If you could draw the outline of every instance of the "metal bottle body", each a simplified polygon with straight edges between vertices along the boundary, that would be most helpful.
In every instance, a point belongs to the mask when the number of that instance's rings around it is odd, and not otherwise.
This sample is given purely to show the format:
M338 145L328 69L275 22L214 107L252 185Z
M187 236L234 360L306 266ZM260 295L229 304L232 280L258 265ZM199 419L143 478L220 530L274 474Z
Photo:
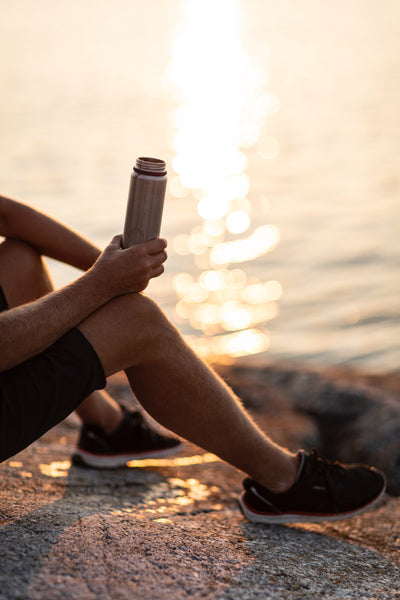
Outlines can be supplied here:
M147 158L138 158L131 175L123 237L123 247L128 247L159 237L167 182L166 167L165 162L159 159Z

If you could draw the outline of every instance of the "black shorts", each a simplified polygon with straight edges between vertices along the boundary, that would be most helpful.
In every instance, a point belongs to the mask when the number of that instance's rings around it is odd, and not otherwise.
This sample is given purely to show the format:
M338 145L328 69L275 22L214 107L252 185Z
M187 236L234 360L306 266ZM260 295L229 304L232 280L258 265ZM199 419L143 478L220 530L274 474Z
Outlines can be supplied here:
M98 356L89 342L79 330L75 327L42 353L0 374L0 462L18 453L67 416L94 390L104 388L106 384L104 372ZM8 309L8 304L3 291L0 285L0 311Z

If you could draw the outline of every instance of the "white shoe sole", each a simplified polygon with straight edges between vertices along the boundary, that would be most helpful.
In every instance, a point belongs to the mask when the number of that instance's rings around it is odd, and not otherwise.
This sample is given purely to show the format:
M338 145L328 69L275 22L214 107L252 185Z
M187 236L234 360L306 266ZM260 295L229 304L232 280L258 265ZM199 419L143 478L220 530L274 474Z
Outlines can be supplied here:
M360 508L346 513L322 515L302 513L304 514L298 514L284 513L275 515L258 513L251 510L246 504L244 500L244 496L245 492L243 492L239 498L239 502L242 513L249 521L257 523L272 524L299 523L307 522L311 523L315 523L345 519L359 514L371 508L384 496L386 489L386 484L382 491L374 500Z
M152 458L162 458L179 452L183 447L183 442L173 447L162 450L153 450L136 454L112 455L114 456L101 455L93 454L78 448L74 452L73 459L77 458L80 465L97 468L115 468L125 466L129 461L136 460L142 460Z

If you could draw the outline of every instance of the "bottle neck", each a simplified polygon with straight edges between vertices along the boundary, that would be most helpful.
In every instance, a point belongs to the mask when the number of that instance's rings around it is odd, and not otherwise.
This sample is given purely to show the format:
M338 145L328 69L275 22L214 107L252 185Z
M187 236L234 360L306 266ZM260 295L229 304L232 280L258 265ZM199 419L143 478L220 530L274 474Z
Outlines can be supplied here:
M146 157L139 157L136 161L134 168L135 173L151 176L162 177L167 174L166 168L166 164L164 160L154 158Z

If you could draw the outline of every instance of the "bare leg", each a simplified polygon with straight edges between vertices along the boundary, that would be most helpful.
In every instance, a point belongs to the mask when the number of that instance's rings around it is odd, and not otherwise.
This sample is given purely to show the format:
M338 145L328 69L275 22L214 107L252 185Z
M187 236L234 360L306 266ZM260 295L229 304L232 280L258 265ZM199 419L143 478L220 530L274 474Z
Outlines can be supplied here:
M53 285L46 264L40 255L32 248L28 245L17 240L7 239L0 246L0 284L3 289L10 307L21 305L34 300L48 293L53 290Z
M76 410L76 412L84 423L98 425L103 428L106 433L110 433L117 429L124 416L119 404L104 390L99 390L94 392L84 400Z
M211 369L192 352L173 325L169 322L154 302L139 293L118 298L104 306L78 326L94 347L103 365L106 376L125 368L135 395L147 411L159 422L179 435L214 453L270 489L277 492L286 490L295 482L298 466L297 457L274 443L260 431L247 414L234 394Z
M152 301L141 295L135 294L116 299L99 310L80 326L97 351L107 375L126 368L132 388L148 412L163 425L184 437L213 452L273 490L280 491L290 486L297 470L296 458L264 436L249 418L232 392L186 345L177 331ZM7 240L0 245L0 281L11 307L36 299L52 290L53 286L44 261L31 247L16 240ZM97 392L82 403L79 412L84 420L111 428L119 408L102 392Z
M0 284L3 289L10 307L18 306L34 300L50 292L54 289L53 283L44 260L35 250L25 243L14 239L6 239L0 246ZM76 411L83 422L99 425L109 432L117 428L123 418L123 414L118 404L104 391L96 391L85 400Z

